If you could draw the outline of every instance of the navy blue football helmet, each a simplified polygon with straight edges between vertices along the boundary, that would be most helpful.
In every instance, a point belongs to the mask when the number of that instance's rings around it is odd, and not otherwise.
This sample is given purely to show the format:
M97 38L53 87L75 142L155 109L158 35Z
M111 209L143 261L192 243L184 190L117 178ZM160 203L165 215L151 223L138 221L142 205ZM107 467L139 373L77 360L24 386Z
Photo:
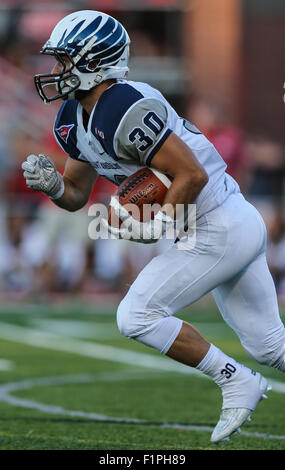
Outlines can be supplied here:
M104 13L91 10L83 10L67 15L56 25L49 39L43 47L41 53L55 56L62 65L61 73L40 74L35 76L35 83L38 93L46 104L60 98L73 99L75 90L89 90L108 79L115 78L125 78L129 72L128 64L130 39L124 27L114 18ZM51 95L50 90L57 90L56 94Z

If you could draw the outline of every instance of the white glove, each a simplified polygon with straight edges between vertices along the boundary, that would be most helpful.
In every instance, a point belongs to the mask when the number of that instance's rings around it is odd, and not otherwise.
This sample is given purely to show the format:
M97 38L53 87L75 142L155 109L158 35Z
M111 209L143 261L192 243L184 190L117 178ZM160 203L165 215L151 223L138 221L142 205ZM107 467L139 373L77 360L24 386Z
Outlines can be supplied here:
M124 239L147 244L157 242L166 232L171 231L171 239L174 236L175 222L172 218L159 211L152 220L145 222L140 222L133 218L125 208L120 203L117 197L113 196L111 197L110 206L113 207L116 216L122 221L121 228L116 228L109 225L106 219L102 219L102 223L105 228L107 228L109 233L119 239Z
M22 168L24 171L24 177L25 177L27 186L35 190L40 191L44 193L54 200L59 198L63 195L64 191L64 183L62 175L57 171L54 162L47 156L39 153L39 156L31 155L28 156L26 161L22 163Z

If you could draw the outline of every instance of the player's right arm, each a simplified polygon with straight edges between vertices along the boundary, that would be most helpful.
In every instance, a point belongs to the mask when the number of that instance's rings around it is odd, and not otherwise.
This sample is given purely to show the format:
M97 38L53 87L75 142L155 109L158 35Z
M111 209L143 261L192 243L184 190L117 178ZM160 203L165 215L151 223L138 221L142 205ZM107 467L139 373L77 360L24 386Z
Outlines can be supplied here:
M64 184L64 194L53 202L58 206L72 212L81 209L88 201L94 184L98 176L97 172L93 169L89 163L68 158L66 162L63 178Z
M38 157L34 155L30 155L22 165L27 186L33 189L44 193L51 198L56 205L71 212L79 210L88 202L92 189L97 177L97 173L88 162L79 161L68 157L63 175L57 172L56 168L52 160L48 157L40 154Z

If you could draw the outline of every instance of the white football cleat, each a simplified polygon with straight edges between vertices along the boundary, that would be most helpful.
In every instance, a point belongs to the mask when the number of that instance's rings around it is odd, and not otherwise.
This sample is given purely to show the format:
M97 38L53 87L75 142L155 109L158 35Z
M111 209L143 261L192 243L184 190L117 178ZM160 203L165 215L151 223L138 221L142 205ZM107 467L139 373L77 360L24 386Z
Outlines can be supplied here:
M230 408L226 409L223 409L221 414L220 419L215 428L211 436L211 443L217 443L225 440L229 440L229 437L235 432L239 433L240 431L239 427L247 421L250 421L251 414L254 409L242 408ZM268 397L264 394L271 389L267 381L264 377L260 375L259 388L259 397L257 397L257 401L256 405L263 399Z

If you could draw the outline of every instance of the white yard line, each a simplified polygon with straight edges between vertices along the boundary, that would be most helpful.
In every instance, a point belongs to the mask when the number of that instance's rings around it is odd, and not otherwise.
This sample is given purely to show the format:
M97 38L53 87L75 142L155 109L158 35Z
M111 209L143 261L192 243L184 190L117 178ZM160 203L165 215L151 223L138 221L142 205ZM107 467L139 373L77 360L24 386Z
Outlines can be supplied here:
M164 356L160 356L128 350L100 344L94 342L82 341L73 338L69 338L54 334L21 326L13 325L8 323L0 322L0 338L25 344L32 346L54 350L67 352L93 358L153 369L164 371L170 371L189 375L193 375L205 379L209 378L196 369L184 365L174 361ZM285 393L285 382L280 382L276 380L268 378L268 381L272 387L272 391L280 393Z
M136 352L128 350L70 338L21 326L0 322L0 339L18 342L22 344L54 350L67 352L93 358L148 368L150 374L150 369L194 375L203 378L208 378L196 370L175 362L165 357ZM213 428L209 426L197 426L174 423L154 423L142 420L126 418L111 417L97 413L72 410L67 410L61 407L39 403L33 400L22 399L11 395L11 392L38 386L46 386L59 384L88 382L96 380L107 381L124 380L135 375L129 370L111 373L87 374L24 380L24 381L0 385L0 400L15 406L34 409L44 413L97 420L98 421L131 424L149 425L166 428L177 428L192 431L212 432ZM285 436L243 431L240 434L250 437L266 438L284 440ZM285 393L285 383L269 379L273 390L280 393ZM135 377L142 377L139 372Z
M36 317L38 318L33 317L29 319L29 325L40 330L59 335L78 338L101 339L110 339L119 338L120 334L117 327L114 323L108 323L83 321L66 319L51 319Z
M34 303L24 304L20 302L12 304L11 303L0 305L0 315L6 315L10 313L15 314L22 316L33 314L38 315L48 315L52 312L61 314L67 310L71 313L76 312L77 314L82 310L80 300L76 302L72 301L61 304L51 306L48 304L38 303ZM116 311L116 306L120 302L112 302L107 305L105 301L101 303L99 300L94 307L94 301L90 302L90 305L84 305L84 315L95 316L99 314L101 317L102 313L107 316L114 316L114 312Z
M77 339L69 338L54 334L21 326L13 325L4 322L0 322L0 338L7 340L29 345L53 350L62 351L98 359L154 369L184 373L185 374L196 375L202 378L206 377L200 371L188 367L182 364L173 361L167 357L137 352L125 349L99 344L95 342L81 341Z
M87 383L99 381L112 381L125 380L132 377L144 379L147 374L140 374L128 370L119 372L107 373L68 375L64 376L37 378L0 385L0 401L16 406L33 409L45 413L56 415L69 416L73 418L81 418L95 420L101 422L106 422L124 424L141 425L175 429L181 429L191 431L208 432L212 432L213 427L209 426L190 425L177 423L150 422L145 420L117 417L112 417L92 412L87 412L75 410L68 410L58 406L48 405L31 400L24 399L13 396L9 393L34 387L57 385L61 385L69 383ZM249 437L255 437L269 439L285 440L285 435L277 435L244 431L239 434Z
M5 359L0 359L0 371L8 371L12 369L13 369L14 365L12 361Z

